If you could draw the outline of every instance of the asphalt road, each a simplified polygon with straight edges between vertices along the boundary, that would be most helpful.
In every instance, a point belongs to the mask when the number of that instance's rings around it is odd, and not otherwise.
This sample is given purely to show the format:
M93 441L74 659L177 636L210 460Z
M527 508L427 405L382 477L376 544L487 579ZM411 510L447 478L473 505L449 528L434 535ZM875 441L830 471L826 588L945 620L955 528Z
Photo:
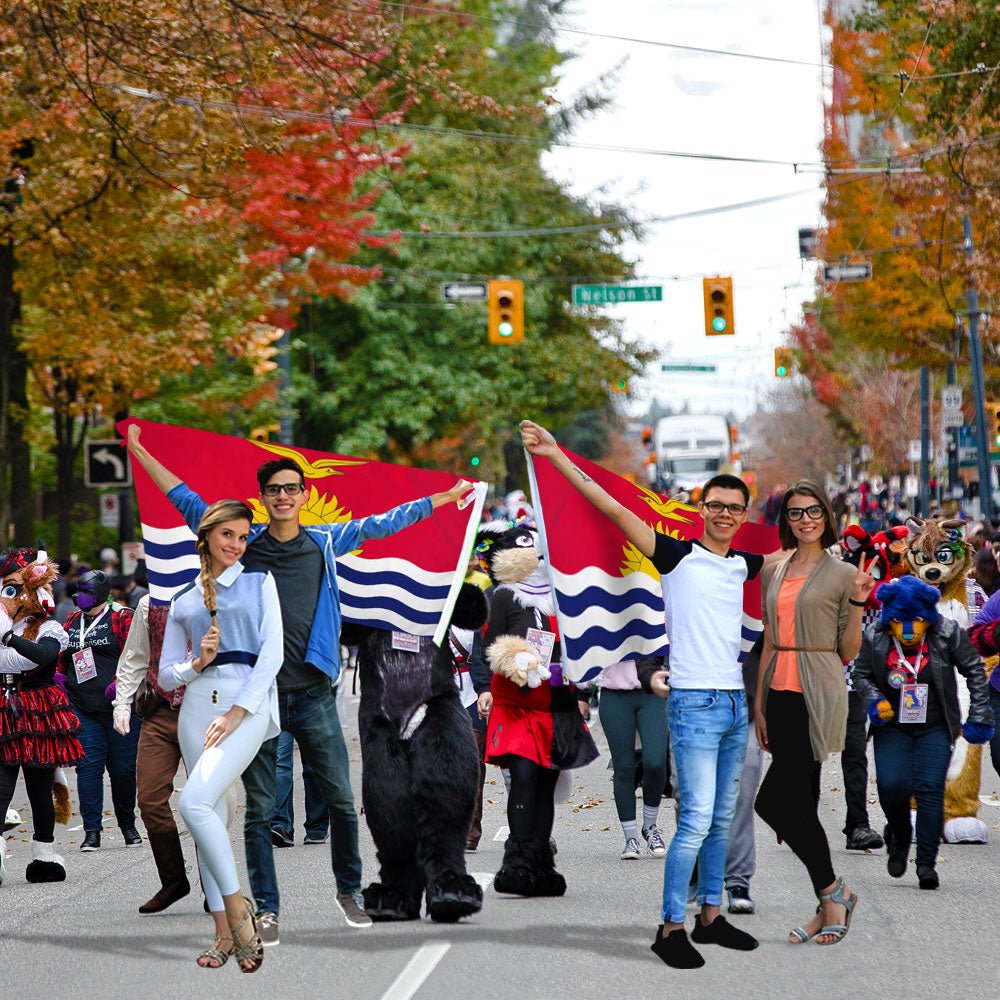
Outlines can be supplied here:
M27 827L10 833L7 882L0 888L0 972L3 996L25 1000L66 996L133 999L137 996L266 997L275 1000L333 997L355 1000L434 1000L560 998L651 998L672 995L765 998L907 998L945 994L971 1000L997 995L995 946L1000 890L1000 803L984 803L981 813L994 839L986 846L943 846L939 863L942 885L938 892L920 892L912 870L899 882L886 875L884 850L864 856L844 851L839 762L826 765L822 809L838 869L861 895L847 940L832 947L787 945L787 930L808 918L815 906L804 871L791 853L758 824L758 872L750 889L759 906L757 915L729 918L761 939L753 953L732 953L705 945L706 968L683 972L667 969L648 950L658 918L663 862L648 856L637 862L622 862L604 742L595 726L603 758L573 776L573 795L557 809L558 864L570 887L565 898L548 900L503 899L487 888L484 909L477 917L449 927L422 921L352 930L331 903L334 890L327 846L301 846L276 852L283 903L280 946L267 949L262 970L242 977L234 962L217 971L198 969L193 958L209 942L211 927L196 893L159 915L139 916L136 907L156 889L149 847L126 849L110 816L100 852L80 854L81 830L57 827L58 846L69 867L65 884L31 886L22 878L29 851ZM468 857L469 868L487 884L502 858L505 797L501 775L490 768L482 848ZM376 876L374 848L361 822L365 882ZM354 724L348 734L356 790L360 757ZM982 792L988 799L1000 785L987 760ZM667 835L673 830L673 809L665 801L660 822ZM882 819L871 785L872 822L880 830ZM13 805L30 816L20 784ZM185 832L185 854L193 866L194 850ZM242 846L236 837L241 874Z

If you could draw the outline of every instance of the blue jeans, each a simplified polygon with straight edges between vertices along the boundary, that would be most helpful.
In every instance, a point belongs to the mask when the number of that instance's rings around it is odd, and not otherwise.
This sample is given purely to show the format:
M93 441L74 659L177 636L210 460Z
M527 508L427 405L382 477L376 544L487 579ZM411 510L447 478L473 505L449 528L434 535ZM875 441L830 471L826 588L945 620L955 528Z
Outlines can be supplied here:
M915 797L917 805L916 834L917 844L916 861L918 865L935 865L943 827L945 781L952 750L949 733L944 725L918 731L907 731L906 725L887 725L873 730L873 747L879 800L897 845L910 844L911 838L910 801Z
M748 717L745 691L741 690L694 689L672 689L667 700L667 713L676 772L676 795L679 806L678 825L665 859L662 918L666 922L684 924L689 883L697 860L698 864L698 903L704 905L721 905L730 826L735 810L747 745Z
M349 762L333 691L327 682L304 690L279 692L280 725L283 731L290 733L298 744L303 761L312 767L322 799L329 811L332 826L331 857L338 893L352 892L361 888L361 862L358 845L358 819L350 783ZM258 912L279 913L279 895L269 823L275 811L277 738L263 742L259 752L242 775L246 796L245 845L248 873Z
M271 823L271 829L289 840L294 840L294 767L293 752L294 738L290 732L282 732L278 737L276 767L276 807ZM329 811L323 798L311 766L303 759L302 768L306 815L304 827L307 838L325 840L329 827Z
M111 713L92 713L73 707L74 712L81 724L79 739L86 755L85 759L76 766L79 803L85 832L99 832L103 829L104 775L106 769L110 777L113 807L119 829L131 829L135 824L136 788L136 761L141 722L134 712L131 718L129 735L122 736L113 729Z

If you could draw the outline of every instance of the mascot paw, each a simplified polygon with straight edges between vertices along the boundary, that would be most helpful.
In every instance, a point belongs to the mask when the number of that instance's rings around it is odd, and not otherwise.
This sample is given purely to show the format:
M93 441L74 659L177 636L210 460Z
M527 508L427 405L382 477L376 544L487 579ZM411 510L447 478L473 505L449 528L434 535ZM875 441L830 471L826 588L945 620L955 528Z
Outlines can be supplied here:
M988 827L983 821L973 816L965 816L951 819L946 821L943 828L943 838L946 843L955 844L988 844Z
M890 704L886 699L873 700L866 705L866 710L872 725L878 727L883 725L893 717L894 713Z
M994 734L994 726L981 723L971 722L966 722L962 727L962 734L968 743L975 745L978 744L984 744L990 741Z
M483 897L482 889L471 876L461 874L455 871L449 871L444 873L427 887L427 913L434 922L452 923L480 911L482 907Z
M503 635L491 644L485 655L493 672L507 678L520 687L530 685L530 676L542 663L535 650L526 640L516 636Z
M26 871L26 880L31 883L60 882L66 880L66 873L62 857L55 852L53 844L32 841L32 860L28 865Z
M382 922L415 920L420 918L420 899L402 891L393 886L379 883L373 883L362 891L365 912L374 920Z

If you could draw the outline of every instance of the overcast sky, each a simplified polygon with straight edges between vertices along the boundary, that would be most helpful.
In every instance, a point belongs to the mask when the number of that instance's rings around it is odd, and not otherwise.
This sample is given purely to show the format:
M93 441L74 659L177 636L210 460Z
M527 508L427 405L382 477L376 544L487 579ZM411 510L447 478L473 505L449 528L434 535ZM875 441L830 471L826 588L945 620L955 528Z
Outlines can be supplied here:
M663 354L660 361L716 361L719 375L661 375L658 361L639 385L633 411L643 411L653 395L664 401L689 401L695 411L731 411L744 418L773 383L773 347L783 343L788 325L800 315L800 302L810 295L814 268L798 259L798 228L818 224L821 198L819 173L796 173L792 166L717 162L573 149L555 151L545 160L549 170L584 195L603 188L641 217L665 216L794 192L801 195L755 208L650 226L644 244L630 245L627 253L638 261L638 273L663 286L663 302L608 308ZM819 68L687 52L629 42L562 33L558 44L577 53L565 66L557 96L563 99L625 59L617 81L615 106L577 129L575 141L816 164L823 130L822 99L823 72ZM564 24L586 31L818 63L822 61L818 0L578 0ZM736 335L708 338L704 334L701 277L716 274L733 276Z

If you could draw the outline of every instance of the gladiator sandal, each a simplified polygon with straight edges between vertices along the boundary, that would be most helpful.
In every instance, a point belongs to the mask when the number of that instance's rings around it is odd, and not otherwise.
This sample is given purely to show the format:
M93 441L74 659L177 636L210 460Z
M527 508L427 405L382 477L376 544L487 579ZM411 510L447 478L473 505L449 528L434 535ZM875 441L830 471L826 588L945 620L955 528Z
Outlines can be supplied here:
M196 962L200 968L217 969L225 965L233 951L223 951L221 945L225 942L234 942L232 937L218 936L214 938L212 946L201 952L197 957Z
M244 919L235 927L230 925L233 941L232 956L237 962L242 973L253 973L261 967L263 960L263 944L257 930L257 925L251 902L244 897L246 909ZM253 933L249 941L242 943L239 936L249 921Z

